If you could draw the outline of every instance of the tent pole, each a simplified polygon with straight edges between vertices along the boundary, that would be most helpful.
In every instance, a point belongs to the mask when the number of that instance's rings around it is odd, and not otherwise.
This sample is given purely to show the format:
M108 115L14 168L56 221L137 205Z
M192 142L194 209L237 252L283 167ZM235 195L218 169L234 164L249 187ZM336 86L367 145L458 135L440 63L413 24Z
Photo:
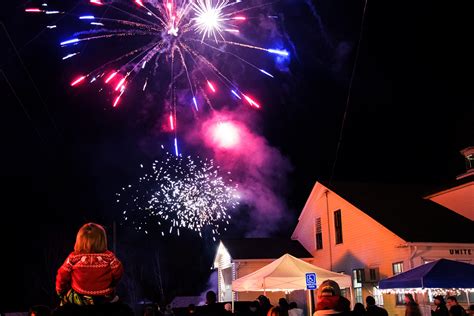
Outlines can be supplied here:
M424 309L427 304L427 300L429 303L429 299L427 298L428 294L428 292L426 291L424 291L420 294L422 294L422 299L423 307Z
M235 311L234 310L234 292L232 288L232 285L231 288L231 294L232 310L233 315Z
M467 305L470 306L469 294L467 290L465 290L465 292L467 299Z
M353 285L351 284L350 288L349 286L350 293L351 309L351 310L353 309L355 304L354 299Z

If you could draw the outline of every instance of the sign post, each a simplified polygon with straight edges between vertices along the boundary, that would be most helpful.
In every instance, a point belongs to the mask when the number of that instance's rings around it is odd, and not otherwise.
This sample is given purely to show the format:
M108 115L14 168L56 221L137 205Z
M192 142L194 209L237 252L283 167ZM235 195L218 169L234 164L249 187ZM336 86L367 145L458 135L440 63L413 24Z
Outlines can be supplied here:
M317 281L316 273L307 273L305 274L306 282L306 289L308 290L309 314L310 315L312 315L313 309L313 290L317 289L317 284L316 279Z

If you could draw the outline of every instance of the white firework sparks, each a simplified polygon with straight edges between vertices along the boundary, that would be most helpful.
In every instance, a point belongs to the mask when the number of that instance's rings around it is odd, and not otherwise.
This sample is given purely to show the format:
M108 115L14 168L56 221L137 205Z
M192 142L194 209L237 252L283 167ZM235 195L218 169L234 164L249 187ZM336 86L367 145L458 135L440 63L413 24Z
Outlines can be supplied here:
M132 185L122 188L122 192L117 194L119 204L125 197L123 216L124 222L129 222L138 230L146 233L158 227L162 235L166 233L180 235L180 229L188 229L196 232L202 237L203 232L207 229L215 236L220 234L226 227L231 219L229 211L235 208L238 204L237 186L232 184L232 179L226 180L220 174L219 167L215 166L212 160L194 160L189 156L184 158L167 153L165 159L161 161L155 161L152 165L152 171L139 178L136 186ZM123 196L130 194L128 198Z
M229 5L227 1L218 1L214 5L212 0L196 0L198 1L193 3L193 8L197 16L193 19L195 23L194 27L196 31L202 35L202 41L206 37L213 37L216 41L218 40L216 32L222 40L226 40L225 39L222 33L224 31L225 23L230 20L224 13L223 10ZM226 30L232 29L231 27Z

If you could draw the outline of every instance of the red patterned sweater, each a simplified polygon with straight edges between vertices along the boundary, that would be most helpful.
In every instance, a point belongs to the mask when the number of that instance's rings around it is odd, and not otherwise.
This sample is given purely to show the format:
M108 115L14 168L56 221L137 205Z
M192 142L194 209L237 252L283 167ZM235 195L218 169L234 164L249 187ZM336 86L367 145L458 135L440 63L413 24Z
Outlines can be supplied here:
M97 253L83 254L72 252L67 258L63 264L58 270L56 280L56 290L58 294L62 294L71 288L78 293L87 295L98 296L104 296L113 294L115 286L120 279L123 273L123 268L121 263L110 250L103 253Z

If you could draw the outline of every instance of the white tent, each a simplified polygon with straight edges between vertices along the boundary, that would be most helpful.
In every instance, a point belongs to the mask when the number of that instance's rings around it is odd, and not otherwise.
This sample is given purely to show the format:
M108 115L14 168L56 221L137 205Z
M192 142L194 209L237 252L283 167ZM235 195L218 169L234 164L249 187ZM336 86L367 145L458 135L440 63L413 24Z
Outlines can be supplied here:
M351 278L349 275L334 272L320 268L288 254L286 254L278 259L256 271L248 275L242 277L232 282L232 290L237 292L250 291L283 291L302 290L306 289L306 273L316 273L317 280L316 281L317 286L327 279L333 280L339 284L340 288L351 288Z

